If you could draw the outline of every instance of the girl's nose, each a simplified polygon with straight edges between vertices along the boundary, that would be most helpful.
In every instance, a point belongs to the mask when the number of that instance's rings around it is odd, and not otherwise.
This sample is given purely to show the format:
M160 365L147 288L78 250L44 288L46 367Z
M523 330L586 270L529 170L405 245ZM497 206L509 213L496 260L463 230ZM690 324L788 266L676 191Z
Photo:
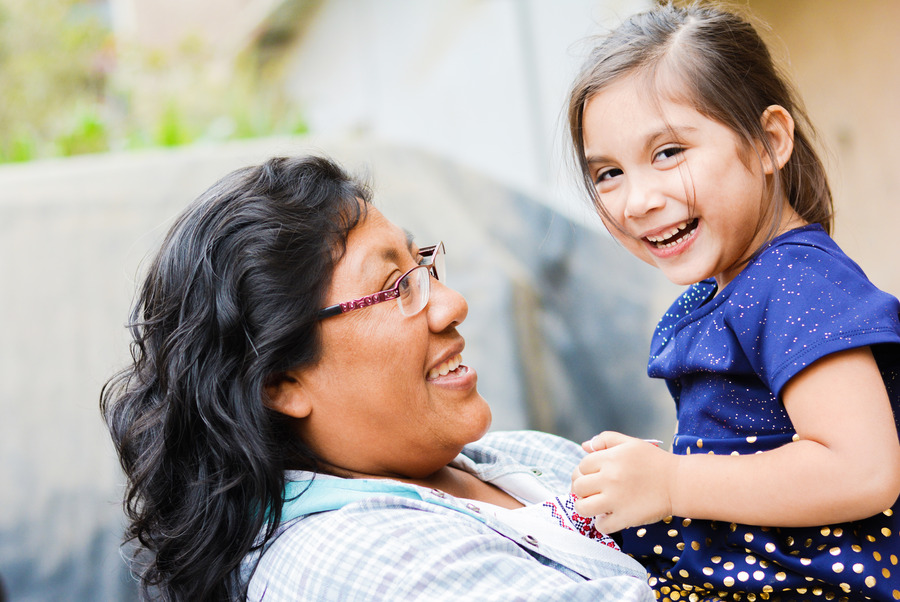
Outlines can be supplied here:
M650 213L655 210L665 206L666 198L662 188L652 181L638 182L631 181L629 188L624 212L625 218L640 218Z
M425 309L431 332L442 332L448 328L457 326L465 320L468 310L468 306L464 297L457 291L432 278L431 285L430 298Z

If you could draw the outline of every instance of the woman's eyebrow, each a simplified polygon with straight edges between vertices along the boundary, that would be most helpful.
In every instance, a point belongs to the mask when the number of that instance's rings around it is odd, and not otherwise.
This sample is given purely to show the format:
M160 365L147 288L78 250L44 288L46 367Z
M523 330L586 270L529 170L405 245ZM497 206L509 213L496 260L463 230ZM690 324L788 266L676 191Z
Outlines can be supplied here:
M398 264L403 260L397 247L392 245L392 246L383 247L380 256L381 260L385 262ZM409 231L404 228L406 239L407 248L411 256L416 256L417 245L414 242L414 235Z
M407 247L408 247L410 254L414 257L418 254L418 246L415 242L415 238L412 232L408 230L404 229L406 236Z

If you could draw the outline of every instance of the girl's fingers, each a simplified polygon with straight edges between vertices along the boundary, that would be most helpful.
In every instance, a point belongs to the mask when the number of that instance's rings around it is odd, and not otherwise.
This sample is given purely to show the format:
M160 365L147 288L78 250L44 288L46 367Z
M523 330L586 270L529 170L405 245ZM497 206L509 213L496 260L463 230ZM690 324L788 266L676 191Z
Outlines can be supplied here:
M634 439L632 437L613 431L605 431L582 443L582 448L589 453L599 451L620 445Z
M594 517L594 527L596 530L606 534L615 533L629 526L628 524L623 523L617 515L612 512L607 512L605 513Z
M597 435L582 444L582 448L589 453L599 451L606 448L604 444L604 438L605 432Z
M579 466L576 466L572 473L571 480L573 483L578 479L584 475L581 471Z
M572 480L572 493L581 498L588 498L596 496L603 492L601 485L602 480L597 473L584 473L580 470L578 470L578 476Z
M576 512L583 517L595 517L599 515L606 515L610 512L604 507L605 503L601 496L595 495L590 497L584 498L579 497L575 500L574 505Z

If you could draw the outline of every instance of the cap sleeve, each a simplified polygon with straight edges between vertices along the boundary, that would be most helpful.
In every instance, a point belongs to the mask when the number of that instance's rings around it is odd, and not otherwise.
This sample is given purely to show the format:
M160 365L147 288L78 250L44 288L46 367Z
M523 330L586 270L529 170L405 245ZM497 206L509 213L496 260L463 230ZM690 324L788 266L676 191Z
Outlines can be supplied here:
M772 248L763 260L750 267L739 288L729 298L729 322L755 371L777 396L792 377L817 360L838 351L884 343L900 343L900 304L896 298L876 288L857 265L841 253L833 253L814 245L794 244Z

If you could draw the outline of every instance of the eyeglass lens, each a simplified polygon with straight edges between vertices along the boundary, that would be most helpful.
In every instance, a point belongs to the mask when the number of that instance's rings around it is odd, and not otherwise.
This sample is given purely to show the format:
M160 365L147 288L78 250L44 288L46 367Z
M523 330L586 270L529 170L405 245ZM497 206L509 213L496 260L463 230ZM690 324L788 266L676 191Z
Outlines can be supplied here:
M399 284L399 294L398 301L403 315L408 316L414 315L423 309L427 303L430 295L430 275L427 266L421 266L414 269L403 278Z
M411 316L417 314L427 305L430 295L430 284L432 269L438 280L445 284L445 269L443 245L441 244L435 248L429 261L408 273L399 283L398 290L400 294L398 300L401 309L401 313L405 316Z

